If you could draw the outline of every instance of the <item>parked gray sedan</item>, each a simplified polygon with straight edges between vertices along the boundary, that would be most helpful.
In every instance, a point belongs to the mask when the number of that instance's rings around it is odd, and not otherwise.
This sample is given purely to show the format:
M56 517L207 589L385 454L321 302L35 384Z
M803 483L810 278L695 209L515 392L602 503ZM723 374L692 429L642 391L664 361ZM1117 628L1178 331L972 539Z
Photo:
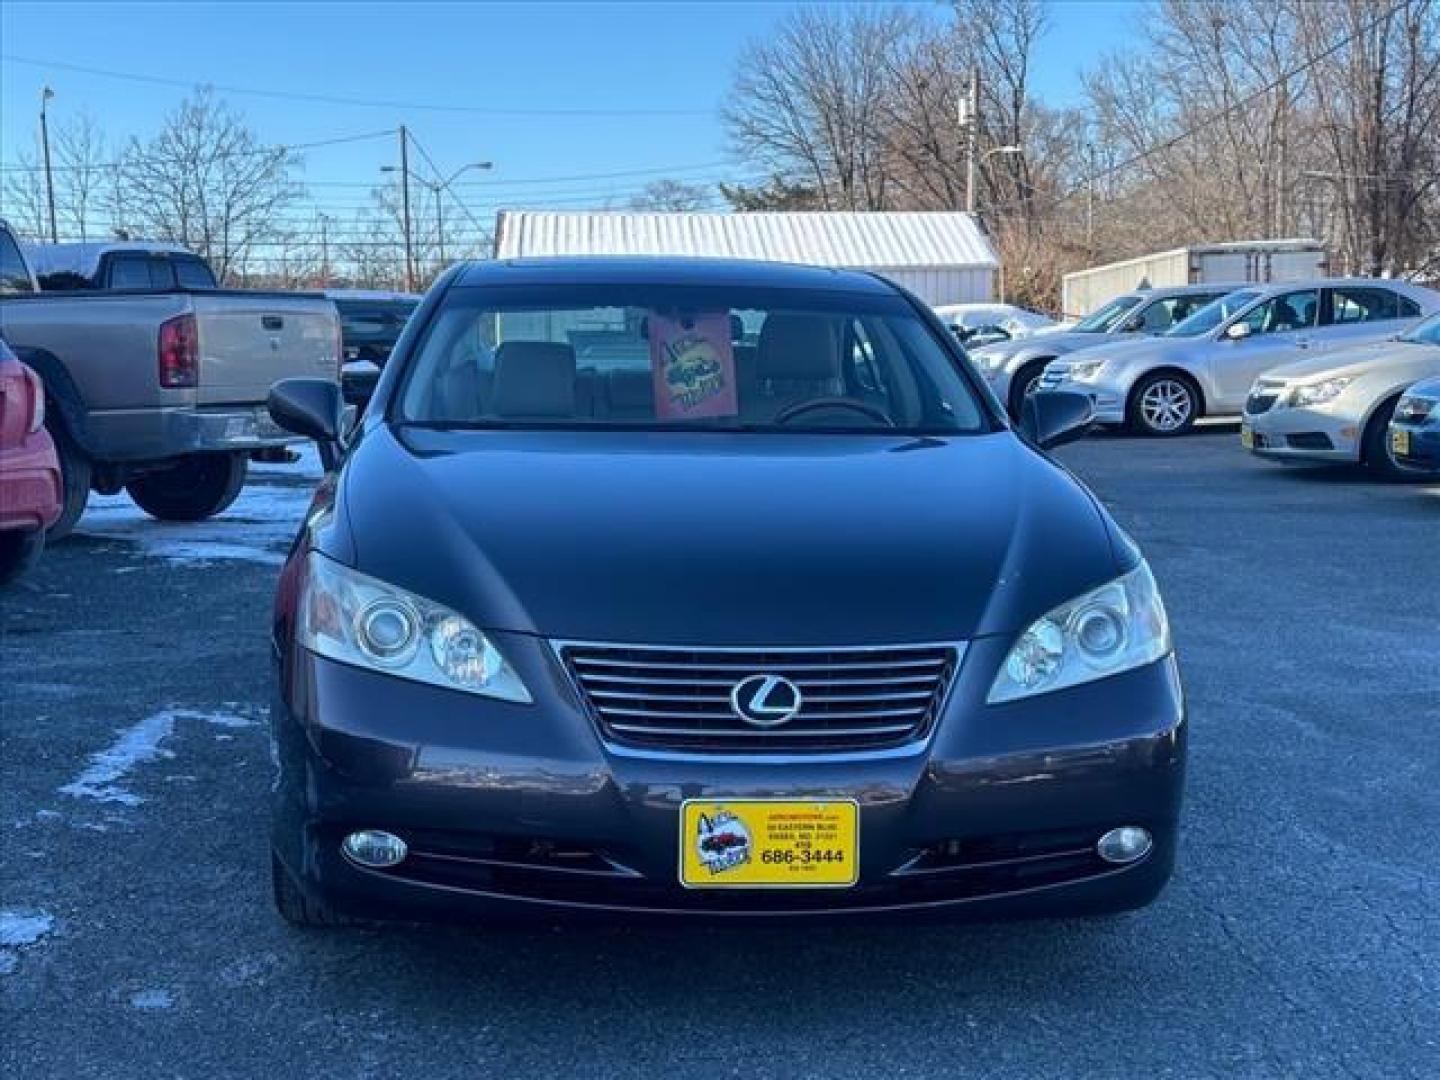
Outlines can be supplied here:
M1210 284L1140 290L1118 296L1066 331L1046 331L968 351L998 398L1006 405L1012 418L1018 418L1024 398L1034 387L1049 362L1077 350L1145 335L1161 334L1206 305L1242 285Z
M1126 424L1140 433L1163 436L1182 434L1205 415L1240 415L1251 386L1264 372L1324 351L1384 340L1424 315L1440 311L1440 293L1401 281L1369 279L1327 279L1246 287L1207 306L1160 337L1102 345L1073 358L1050 363L1039 383L1040 389L1068 389L1090 394L1098 423Z

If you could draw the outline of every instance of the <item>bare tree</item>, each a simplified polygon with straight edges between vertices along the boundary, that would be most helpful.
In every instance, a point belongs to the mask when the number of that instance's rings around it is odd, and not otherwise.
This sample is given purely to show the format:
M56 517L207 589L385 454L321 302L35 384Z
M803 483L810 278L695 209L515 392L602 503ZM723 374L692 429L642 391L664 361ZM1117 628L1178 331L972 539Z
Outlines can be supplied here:
M126 221L147 237L179 242L207 258L221 281L226 282L252 247L277 231L280 214L298 198L302 189L290 176L298 160L283 148L265 147L237 113L204 89L187 99L165 120L159 133L145 144L133 139L123 159L122 198Z
M95 218L104 211L104 193L107 187L113 187L114 164L107 162L108 151L105 138L94 116L89 111L80 113L59 126L55 141L57 214L64 223L64 231L83 242L108 232Z
M634 210L689 211L703 209L711 203L713 197L710 191L704 186L668 178L650 182L641 193L631 198L629 207Z
M773 34L750 43L743 52L723 119L738 152L788 184L803 184L817 191L822 209L885 209L892 203L884 102L897 48L924 24L920 12L904 7L799 8L783 18Z

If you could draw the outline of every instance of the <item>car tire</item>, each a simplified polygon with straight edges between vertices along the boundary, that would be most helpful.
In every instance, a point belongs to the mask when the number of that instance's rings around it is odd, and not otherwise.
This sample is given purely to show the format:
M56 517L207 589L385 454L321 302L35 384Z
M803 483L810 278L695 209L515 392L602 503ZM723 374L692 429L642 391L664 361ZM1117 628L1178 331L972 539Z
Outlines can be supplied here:
M245 453L218 453L191 456L173 466L138 477L126 485L126 490L137 505L153 517L165 521L200 521L221 513L235 501L245 482L248 463Z
M0 531L0 587L6 586L30 570L39 559L44 547L46 534L42 528L28 531Z
M1043 374L1047 365L1051 362L1051 357L1025 364L1015 375L1010 384L1008 407L1012 420L1019 421L1025 398L1032 392L1035 384Z
M1128 426L1136 433L1154 437L1170 437L1184 434L1192 429L1201 412L1201 396L1198 386L1188 377L1178 373L1161 371L1146 375L1137 382L1131 393L1127 410Z
M328 904L308 897L278 856L272 851L271 855L272 875L272 896L275 909L285 921L293 926L303 928L326 928L350 925L351 921Z
M1395 461L1390 449L1388 427L1400 395L1396 395L1378 406L1367 423L1361 439L1361 463L1376 478L1392 482L1402 482L1429 479L1431 474L1408 468Z
M83 515L91 488L93 467L89 458L74 441L61 423L48 421L55 411L47 411L47 427L54 445L61 476L62 497L60 515L47 531L47 541L55 542L68 536Z

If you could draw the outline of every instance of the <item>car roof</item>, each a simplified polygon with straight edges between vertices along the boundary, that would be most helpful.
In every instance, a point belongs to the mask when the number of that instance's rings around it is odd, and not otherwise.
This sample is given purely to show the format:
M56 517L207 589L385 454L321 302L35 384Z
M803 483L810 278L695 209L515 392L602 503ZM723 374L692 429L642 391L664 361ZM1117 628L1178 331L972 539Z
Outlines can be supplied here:
M767 261L700 257L648 256L588 256L584 257L545 257L469 262L459 272L455 285L468 286L575 284L677 285L749 288L766 288L896 294L896 286L866 272Z
M1246 282L1208 282L1175 286L1161 286L1134 290L1133 295L1142 297L1169 296L1233 292L1248 286Z

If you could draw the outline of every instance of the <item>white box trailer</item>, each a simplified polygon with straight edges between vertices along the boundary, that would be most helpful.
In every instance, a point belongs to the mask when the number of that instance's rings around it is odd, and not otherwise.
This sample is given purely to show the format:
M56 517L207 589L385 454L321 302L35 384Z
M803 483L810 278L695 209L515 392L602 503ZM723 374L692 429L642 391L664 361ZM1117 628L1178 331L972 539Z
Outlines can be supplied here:
M1068 319L1084 316L1118 295L1139 288L1225 282L1263 282L1307 279L1326 276L1328 269L1327 251L1319 241L1304 239L1247 241L1189 246L1065 274L1062 280L1062 309Z

